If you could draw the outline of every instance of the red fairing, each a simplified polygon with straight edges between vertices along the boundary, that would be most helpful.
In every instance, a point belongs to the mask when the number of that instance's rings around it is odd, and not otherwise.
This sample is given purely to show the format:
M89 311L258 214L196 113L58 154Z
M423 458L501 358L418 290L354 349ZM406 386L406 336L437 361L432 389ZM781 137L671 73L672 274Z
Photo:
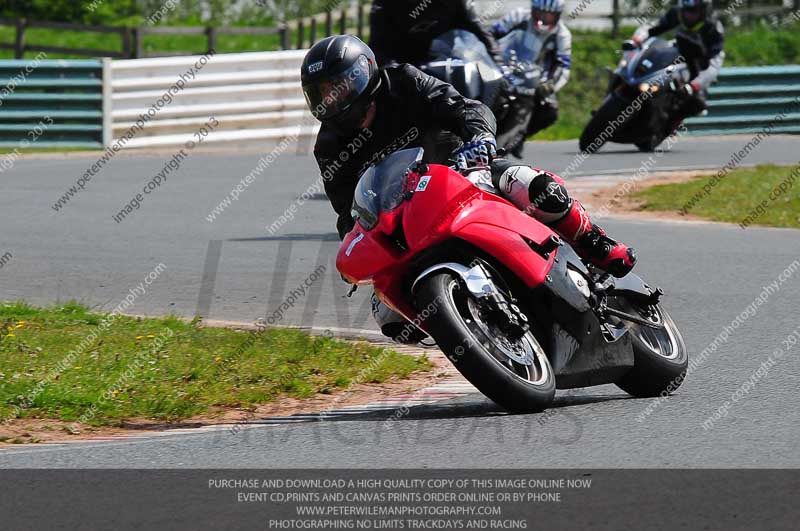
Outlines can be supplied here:
M532 249L524 238L541 246L555 234L550 229L522 212L508 201L478 188L461 175L445 166L431 165L423 175L410 173L406 187L411 196L393 210L381 214L377 225L372 230L365 230L359 222L345 238L337 256L337 268L349 282L360 284L373 283L376 291L382 300L408 317L414 317L414 309L400 285L413 260L420 252L449 240L458 239L468 242L490 254L516 274L531 289L543 283L553 264L556 252L546 259ZM396 233L401 225L405 240L402 246L398 244Z
M543 244L554 234L549 228L522 212L514 205L498 196L479 189L458 173L444 166L431 165L429 173L431 178L424 192L415 192L413 201L406 204L404 218L404 231L411 251L419 251L452 238L457 238L469 242L493 256L512 270L531 288L543 283L552 265L552 254L549 261L533 251L524 240L523 236L538 244Z
M395 263L402 260L402 254L396 251L395 252L380 239L378 231L379 227L370 231L366 231L357 223L355 228L345 237L338 253L336 265L341 274L350 282L356 284L371 284L374 276L385 268L390 267Z

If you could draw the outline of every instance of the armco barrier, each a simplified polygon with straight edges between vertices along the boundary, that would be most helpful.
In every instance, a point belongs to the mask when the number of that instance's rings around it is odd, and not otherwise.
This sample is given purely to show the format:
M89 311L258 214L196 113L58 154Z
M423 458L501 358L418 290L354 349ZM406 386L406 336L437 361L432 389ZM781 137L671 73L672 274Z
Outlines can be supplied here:
M775 133L800 133L800 65L789 65L785 66L741 67L722 68L718 82L709 89L708 108L707 116L688 119L686 123L690 133L696 135L707 135L749 133L755 133L772 122L774 127L771 131Z
M155 114L125 147L183 146L213 115L221 125L205 139L209 143L253 141L314 136L319 126L308 112L299 85L299 69L305 50L226 54L215 54L186 86ZM771 131L778 133L800 133L800 105L792 104L800 94L800 66L724 67L717 84L710 89L708 116L686 120L690 133L696 135L752 133L772 122L779 113L788 110ZM182 73L192 68L199 56L110 61L110 119L115 139L124 135L148 109L168 91Z
M40 147L44 148L63 147L99 148L110 141L110 128L105 126L103 118L109 115L104 106L110 102L110 89L104 82L108 77L110 60L57 60L36 59L32 60L0 60L0 148Z
M318 130L316 122L307 110L300 88L299 70L305 50L291 51L224 54L213 55L192 80L151 118L147 121L143 131L139 131L134 138L126 143L126 147L150 147L184 145L213 115L221 125L206 138L205 143L238 142L248 140L279 140L286 137L315 135ZM164 95L183 73L191 69L200 56L124 60L111 62L112 80L112 125L115 139L121 137Z

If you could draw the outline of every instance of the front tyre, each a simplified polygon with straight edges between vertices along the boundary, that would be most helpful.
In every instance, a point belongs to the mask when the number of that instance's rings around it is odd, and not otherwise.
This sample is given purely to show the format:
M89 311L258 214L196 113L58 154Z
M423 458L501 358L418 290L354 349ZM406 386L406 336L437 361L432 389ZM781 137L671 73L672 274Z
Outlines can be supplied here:
M429 333L463 376L486 396L502 407L513 412L536 412L545 409L554 400L556 385L555 376L543 349L530 331L518 339L509 338L492 321L476 298L469 292L458 277L448 272L442 272L425 279L418 293L419 307L433 307L437 309L426 321Z
M664 139L665 138L657 134L651 134L649 139L634 144L642 152L649 153L654 152L659 145L663 142Z
M650 153L654 152L657 145L652 140L650 141L635 143L635 145L641 152Z
M579 140L579 147L581 151L587 154L592 154L599 150L610 138L604 132L612 122L616 120L621 113L625 110L626 106L625 102L613 94L609 94L599 108L592 117L582 133ZM612 138L617 128L616 126L612 128L611 134Z
M682 337L675 323L666 311L659 305L643 307L626 303L626 310L664 327L657 329L635 324L630 330L634 353L634 367L616 384L623 390L636 397L654 397L664 393L671 394L683 383L688 365L688 354Z

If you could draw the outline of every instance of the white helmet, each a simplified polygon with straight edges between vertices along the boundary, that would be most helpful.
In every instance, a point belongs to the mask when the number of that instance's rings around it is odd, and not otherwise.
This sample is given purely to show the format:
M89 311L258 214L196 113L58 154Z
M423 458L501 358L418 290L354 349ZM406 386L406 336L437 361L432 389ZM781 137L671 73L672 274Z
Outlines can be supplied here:
M532 0L532 9L536 9L547 12L551 12L560 14L564 10L565 0Z

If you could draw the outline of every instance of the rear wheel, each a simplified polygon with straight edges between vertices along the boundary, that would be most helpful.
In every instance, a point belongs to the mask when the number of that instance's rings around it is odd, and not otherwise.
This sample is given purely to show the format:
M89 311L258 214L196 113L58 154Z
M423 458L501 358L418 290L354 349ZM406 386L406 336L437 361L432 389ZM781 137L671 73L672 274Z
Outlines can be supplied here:
M487 311L484 303L473 296L454 273L444 272L428 277L419 289L418 298L419 306L428 307L431 303L437 310L426 321L430 334L462 375L486 396L507 410L517 412L532 412L544 410L553 400L555 393L555 376L543 349L530 330L519 338L509 337Z
M643 318L660 327L653 328L638 324L633 325L630 330L635 358L634 366L617 384L621 389L634 396L641 397L651 397L674 392L682 384L688 365L688 354L682 337L675 323L666 311L659 305L645 307L622 300L622 304L614 304L615 307Z

